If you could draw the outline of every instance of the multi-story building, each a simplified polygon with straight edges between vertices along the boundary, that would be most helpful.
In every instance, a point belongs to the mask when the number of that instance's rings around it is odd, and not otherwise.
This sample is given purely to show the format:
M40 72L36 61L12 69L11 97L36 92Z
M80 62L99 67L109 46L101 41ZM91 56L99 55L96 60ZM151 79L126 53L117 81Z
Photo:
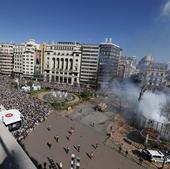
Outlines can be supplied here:
M113 44L111 39L106 39L105 43L102 43L99 45L100 49L99 56L98 73L98 86L100 86L105 83L106 84L107 84L112 81L112 80L118 76L118 71L119 65L121 54L122 49L117 45Z
M15 75L21 75L24 77L29 77L34 78L32 77L38 78L40 77L42 72L41 68L42 54L42 46L34 42L36 41L32 39L29 39L29 40L22 44L15 44L14 47L14 67L13 72L14 70Z
M13 70L13 44L0 44L0 73L8 75L11 75Z
M140 76L143 83L147 83L151 85L152 86L158 87L165 86L166 86L166 77L168 69L168 65L164 63L158 63L153 61L153 57L151 56L146 56L140 60L138 65L139 73Z
M42 45L37 45L35 49L35 53L34 66L34 77L37 79L42 80L43 78L43 63L44 49L44 44L40 44Z
M80 80L80 84L84 86L95 87L96 87L97 81L97 74L98 66L99 50L99 45L84 44L83 46L82 44L82 52L81 69Z
M43 68L44 80L47 81L57 83L64 83L73 85L74 84L79 84L80 82L80 74L81 54L81 45L77 43L69 42L59 42L55 44L48 44L45 46L44 53L44 63Z
M35 43L35 40L33 39L28 40L25 44L25 47L23 55L23 76L26 77L33 77L34 75L34 71L36 56L36 49L39 48L39 45Z
M14 72L17 77L17 75L19 76L23 74L23 57L25 46L25 44L15 44L14 47L14 55L13 53L14 57L14 67L13 72Z
M127 57L121 56L119 63L118 74L118 78L124 79L122 78L128 78L135 74L136 74L136 57Z

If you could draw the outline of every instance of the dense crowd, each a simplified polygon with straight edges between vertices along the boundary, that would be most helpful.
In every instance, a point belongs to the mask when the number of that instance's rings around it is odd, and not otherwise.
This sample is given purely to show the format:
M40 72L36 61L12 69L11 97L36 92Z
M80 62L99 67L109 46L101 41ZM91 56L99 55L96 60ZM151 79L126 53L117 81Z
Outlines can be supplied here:
M77 85L76 86L67 84L50 83L48 82L42 82L40 83L43 89L44 88L48 88L56 90L65 91L72 93L80 93L85 91L86 90L88 89L86 88L81 86L81 87ZM91 88L90 90L92 90Z
M22 116L22 123L20 129L12 132L14 135L18 140L22 140L25 137L34 129L36 125L42 121L44 121L50 112L51 109L50 109L49 105L45 104L37 99L37 98L32 97L23 91L11 87L11 84L13 80L11 79L7 76L0 76L0 89L1 87L0 94L0 105L3 105L7 110L10 109L17 109L21 112Z
M13 134L17 139L17 140L21 140L27 136L40 122L44 121L52 110L50 106L48 104L44 104L43 102L21 90L11 86L12 82L14 82L15 81L8 76L0 75L0 89L1 87L0 94L0 105L3 105L7 110L10 109L16 109L20 111L22 115L22 120L21 127L17 130L12 132ZM72 93L80 93L88 89L77 86L73 86L65 84L54 84L46 82L35 82L35 81L32 83L41 85L42 88L48 88L54 90L66 91ZM22 79L22 83L20 80L20 84L24 84L26 80Z

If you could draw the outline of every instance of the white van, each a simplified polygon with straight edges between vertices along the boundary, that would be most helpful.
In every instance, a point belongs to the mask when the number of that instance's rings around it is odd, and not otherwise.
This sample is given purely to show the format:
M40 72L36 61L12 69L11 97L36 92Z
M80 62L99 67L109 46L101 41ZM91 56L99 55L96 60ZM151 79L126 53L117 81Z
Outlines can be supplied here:
M151 161L158 162L163 162L164 160L164 155L161 151L153 150L145 150L145 151L148 155L149 156Z
M139 152L140 151L142 158L144 158L144 159L156 162L163 162L165 157L165 156L161 151L155 150L151 150L145 149L141 150L140 148ZM165 163L170 163L170 155L168 156L166 156Z

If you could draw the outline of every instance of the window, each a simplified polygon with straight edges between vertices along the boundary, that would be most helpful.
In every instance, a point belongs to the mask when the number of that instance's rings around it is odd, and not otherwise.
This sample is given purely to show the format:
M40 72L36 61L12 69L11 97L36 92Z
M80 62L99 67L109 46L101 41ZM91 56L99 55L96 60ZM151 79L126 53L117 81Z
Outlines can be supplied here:
M68 83L71 84L71 78L68 78Z
M67 83L67 79L68 78L64 77L64 83Z

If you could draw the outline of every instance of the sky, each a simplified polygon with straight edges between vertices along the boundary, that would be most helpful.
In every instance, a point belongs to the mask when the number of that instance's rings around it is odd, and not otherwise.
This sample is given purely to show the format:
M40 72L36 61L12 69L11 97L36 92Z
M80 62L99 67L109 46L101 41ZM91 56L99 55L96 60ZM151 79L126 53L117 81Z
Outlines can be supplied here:
M163 62L170 61L170 0L0 0L0 42L23 42L30 38L34 38L39 43L44 42L71 41L75 41L83 43L102 43L107 37L111 37L113 42L118 45L123 49L123 55L128 56L135 56L139 59L144 56L150 54L154 57L156 61Z

